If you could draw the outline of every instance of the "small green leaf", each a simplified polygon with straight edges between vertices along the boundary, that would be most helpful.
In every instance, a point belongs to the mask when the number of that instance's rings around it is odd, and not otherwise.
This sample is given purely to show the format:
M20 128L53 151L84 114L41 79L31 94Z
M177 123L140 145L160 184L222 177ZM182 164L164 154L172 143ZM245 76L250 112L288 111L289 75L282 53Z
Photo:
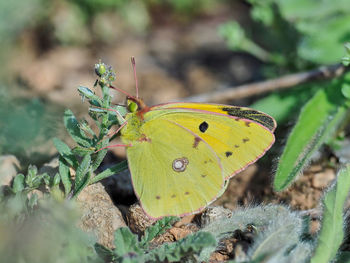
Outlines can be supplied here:
M65 195L67 196L71 190L72 185L70 172L69 167L66 163L62 156L60 156L59 159L59 173L64 187Z
M122 257L127 254L130 255L134 254L136 257L136 255L140 255L142 252L140 248L139 247L139 243L137 239L137 236L132 233L128 227L122 227L118 229L117 229L115 233L115 240L114 242L115 246L115 250L114 250L117 256Z
M12 188L15 193L17 193L21 191L25 188L25 176L22 174L18 174L14 179L13 183Z
M110 176L118 173L127 169L128 169L128 166L127 161L123 161L119 163L109 168L108 168L94 177L91 181L91 183L95 183L101 180Z
M96 95L95 95L93 91L86 87L80 86L79 88L78 86L78 90L80 94L83 98L85 97L89 99L91 101L97 102L97 103L100 107L102 104L102 100Z
M52 181L52 186L60 185L59 184L61 180L60 175L59 173L58 173L56 173Z
M346 56L342 58L342 62L345 67L346 65L346 67L350 65L350 57L348 56Z
M348 99L350 99L350 83L343 83L341 89L341 91L345 98L346 97Z
M87 186L90 184L90 180L92 173L90 169L83 178L79 185L76 185L75 190L73 196L73 197L77 197L80 192Z
M75 184L75 192L76 192L80 191L82 186L85 185L87 180L88 180L86 176L88 173L90 168L91 162L91 157L90 155L86 155L83 159L81 163L76 171Z
M54 144L59 153L66 161L69 165L76 169L78 166L79 165L74 155L68 145L67 145L59 139L58 138L54 138L53 141Z
M165 217L159 220L153 225L147 228L145 231L140 243L141 243L142 246L144 246L154 238L159 235L160 235L166 231L167 229L171 228L174 223L180 218L176 217L168 216L170 217Z
M316 250L311 260L311 263L323 263L331 262L335 257L344 238L344 228L343 209L345 202L350 190L350 165L347 165L345 169L340 170L338 174L336 183L328 190L323 199L323 216L321 228L318 239L318 242Z
M88 154L93 154L95 152L95 148L89 147L91 148L80 147L82 146L79 146L75 147L72 151L73 153L78 155L82 157Z
M36 166L34 165L29 165L28 170L27 177L26 175L25 181L26 185L31 188L37 188L40 184L40 180L36 180L38 179L37 176L38 171Z
M347 54L350 55L350 42L348 42L344 44L345 49Z
M105 149L98 151L97 155L94 161L93 160L92 169L94 172L100 165L104 158L107 153L108 149ZM100 149L104 147L108 146L109 142L109 139L104 139L100 145L99 145L98 149Z
M87 147L91 147L92 143L91 139L87 138L82 129L80 129L80 126L72 111L70 110L66 110L64 114L64 123L67 130L75 142L82 146Z

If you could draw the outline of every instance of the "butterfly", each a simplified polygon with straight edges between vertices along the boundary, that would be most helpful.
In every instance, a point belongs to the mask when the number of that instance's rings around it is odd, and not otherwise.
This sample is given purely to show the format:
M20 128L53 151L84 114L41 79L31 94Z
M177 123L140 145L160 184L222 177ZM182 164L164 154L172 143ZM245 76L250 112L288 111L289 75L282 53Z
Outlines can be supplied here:
M275 141L274 132L277 122L269 115L253 109L227 105L183 102L162 104L149 107L137 96L128 96L127 101L128 112L125 116L125 121L120 128L121 139L125 144L129 168L135 193L138 198L143 209L149 217L156 219L166 216L183 216L199 212L223 194L229 179L263 156ZM135 63L132 59L135 77L136 76Z
M126 152L134 190L146 214L153 218L160 218L166 216L181 216L198 212L214 201L224 192L224 188L228 180L261 157L271 147L275 140L273 133L276 127L276 123L274 119L266 114L249 108L215 104L191 103L170 103L147 107L141 100L134 98L128 98L137 104L130 103L129 109L134 108L126 116L126 123L121 130L121 140L128 145Z

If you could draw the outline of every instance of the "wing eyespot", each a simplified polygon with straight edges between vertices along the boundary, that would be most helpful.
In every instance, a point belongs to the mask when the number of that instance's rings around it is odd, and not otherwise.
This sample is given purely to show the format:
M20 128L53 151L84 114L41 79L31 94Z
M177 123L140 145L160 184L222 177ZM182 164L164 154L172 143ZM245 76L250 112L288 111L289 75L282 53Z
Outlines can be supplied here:
M173 159L172 167L175 172L184 172L186 170L187 166L189 163L189 162L188 158L184 157L180 158L178 158L174 160Z

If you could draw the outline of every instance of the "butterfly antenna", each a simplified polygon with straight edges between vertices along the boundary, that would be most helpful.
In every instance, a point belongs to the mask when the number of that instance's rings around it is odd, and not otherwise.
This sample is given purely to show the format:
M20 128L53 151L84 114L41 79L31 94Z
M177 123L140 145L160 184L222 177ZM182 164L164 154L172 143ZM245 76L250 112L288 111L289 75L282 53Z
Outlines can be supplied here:
M111 85L109 85L109 87L122 93L131 98L134 98L134 96L123 90L119 88L115 87Z
M136 99L140 98L139 97L138 94L139 96L138 91L138 83L136 71L136 66L135 57L131 57L131 61L133 69L135 82L136 90Z

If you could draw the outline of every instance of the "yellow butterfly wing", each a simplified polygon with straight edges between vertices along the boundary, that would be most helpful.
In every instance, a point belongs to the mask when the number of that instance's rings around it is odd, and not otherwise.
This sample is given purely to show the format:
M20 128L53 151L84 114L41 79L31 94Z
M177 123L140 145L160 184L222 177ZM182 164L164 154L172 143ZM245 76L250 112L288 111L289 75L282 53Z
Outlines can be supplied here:
M199 110L207 113L214 114L220 114L226 116L230 116L236 119L246 119L260 124L267 128L273 133L277 125L275 120L270 116L264 113L250 108L244 107L217 104L203 103L186 103L180 102L178 103L171 103L156 105L150 108L150 110L173 109L181 109L194 110L192 111Z
M144 115L148 119L165 119L178 124L198 135L205 142L211 146L221 161L224 172L225 179L228 179L248 166L253 163L262 156L271 147L275 140L273 132L276 126L275 120L266 114L251 109L224 105L191 103L171 103L153 107ZM193 142L191 148L196 148L200 143Z
M145 114L145 118L142 122L135 112L128 115L128 123L122 131L122 138L124 142L133 144L127 148L127 156L135 192L139 199L143 208L148 215L154 218L157 218L169 215L183 215L193 213L202 209L217 198L221 194L224 183L223 171L219 159L211 147L198 136L189 130L173 122L163 118L154 118L150 121ZM197 147L192 147L193 143L197 143Z

